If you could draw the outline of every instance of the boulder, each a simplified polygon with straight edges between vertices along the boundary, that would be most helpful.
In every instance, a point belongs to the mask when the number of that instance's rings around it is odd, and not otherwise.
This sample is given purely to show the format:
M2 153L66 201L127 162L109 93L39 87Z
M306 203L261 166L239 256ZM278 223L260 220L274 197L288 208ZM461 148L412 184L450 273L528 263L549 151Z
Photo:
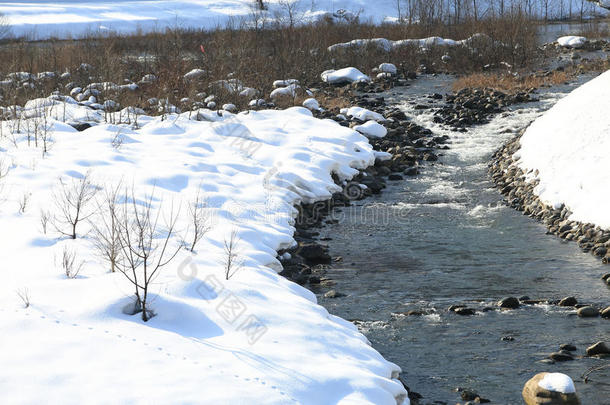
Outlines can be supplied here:
M523 398L526 405L580 405L580 402L576 394L572 380L566 375L558 373L539 373L527 382L524 387L522 393Z
M610 354L610 343L600 341L586 349L586 354L589 356Z
M498 302L498 306L502 308L515 309L519 307L520 305L519 300L515 297L506 297L508 298L504 298Z
M610 318L610 306L602 310L601 313L602 318Z
M566 297L560 300L559 305L560 306L575 306L578 302L576 298L572 296L568 297Z
M599 311L595 308L591 306L586 306L579 309L578 309L577 313L579 317L585 317L583 318L591 317L595 317L599 316Z

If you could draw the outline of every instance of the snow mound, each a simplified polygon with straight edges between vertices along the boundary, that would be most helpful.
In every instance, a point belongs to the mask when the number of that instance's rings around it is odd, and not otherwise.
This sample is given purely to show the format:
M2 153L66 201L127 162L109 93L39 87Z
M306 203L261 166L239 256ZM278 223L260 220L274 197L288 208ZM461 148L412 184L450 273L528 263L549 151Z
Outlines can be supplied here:
M192 81L197 79L201 77L206 74L205 70L196 68L190 71L184 75L184 79L188 81Z
M388 130L384 126L380 124L375 121L371 120L361 125L356 125L353 129L359 132L368 137L375 138L382 138L386 136Z
M371 81L370 77L366 75L359 70L353 67L348 67L338 70L328 70L322 73L321 76L322 80L330 84L338 84L358 82L362 81L367 82Z
M543 378L538 384L540 387L549 391L562 393L565 394L575 393L575 389L573 381L570 377L564 374L560 373L547 373Z
M573 91L542 116L532 123L521 138L521 148L518 154L520 158L519 165L525 172L531 171L530 178L538 177L539 183L533 190L545 204L556 207L565 204L572 212L570 219L587 223L593 223L604 228L610 228L610 212L607 208L610 200L610 190L607 186L610 182L610 113L610 70Z
M0 350L0 387L4 403L56 403L75 404L91 402L150 403L355 404L408 404L403 386L396 378L400 369L383 358L353 324L334 316L317 304L314 293L276 274L282 269L276 251L294 246L296 203L325 200L341 190L334 179L347 181L377 158L366 137L331 120L317 120L306 108L296 107L282 111L253 111L234 115L205 110L156 118L138 116L138 126L106 124L101 113L94 112L98 124L82 132L51 118L53 145L43 158L40 147L28 146L25 131L1 138L2 162L11 168L0 185L7 203L0 206L3 281L0 285L0 325L3 346L11 350ZM135 203L154 192L151 202L161 221L180 209L177 226L181 234L169 242L179 255L154 279L149 304L156 315L148 321L122 313L133 297L133 287L120 272L110 273L107 265L97 256L91 227L103 219L95 202L82 209L95 215L78 225L76 240L61 237L52 227L45 231L41 225L41 211L57 216L61 209L52 202L60 189L59 178L68 183L81 179L88 173L99 190L99 199L121 180L129 190L120 190L120 205L129 200L129 191L134 189ZM211 227L192 253L180 247L189 233L188 205L202 192ZM239 236L238 246L241 268L227 281L222 265L224 244L233 231ZM64 105L70 115L86 116L87 107L51 98L33 101L25 111L52 109L62 119ZM85 262L78 277L66 278L57 259L67 247ZM15 292L27 290L32 303L27 309ZM18 129L9 121L1 121L2 133L8 134ZM27 194L28 208L19 213L16 203Z
M579 36L564 36L557 39L557 42L560 46L570 48L579 48L583 47L586 43L587 42L587 38Z

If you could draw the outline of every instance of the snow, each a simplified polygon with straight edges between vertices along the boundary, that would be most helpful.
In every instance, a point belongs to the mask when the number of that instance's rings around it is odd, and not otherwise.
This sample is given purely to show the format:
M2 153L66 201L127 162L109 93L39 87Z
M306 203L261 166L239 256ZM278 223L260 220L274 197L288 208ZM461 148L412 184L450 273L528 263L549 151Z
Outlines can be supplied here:
M0 269L3 281L0 285L0 338L0 389L4 403L132 403L198 403L315 404L409 404L403 385L396 379L400 368L382 358L353 324L332 315L316 303L316 295L276 274L281 268L276 251L293 245L295 203L325 200L338 190L332 174L346 181L377 158L365 137L330 120L318 120L305 108L220 115L210 110L160 117L138 116L138 128L123 124L106 124L102 113L75 103L71 98L34 100L25 107L36 118L43 111L58 119L89 121L95 125L81 133L61 122L50 119L53 145L44 158L40 148L28 147L25 133L15 133L18 149L6 135L15 129L13 121L3 121L2 159L11 169L0 185L3 191L0 207ZM88 173L96 186L107 190L121 182L140 198L154 192L153 208L166 218L181 206L177 228L181 234L188 234L186 206L198 192L204 193L212 227L193 254L183 249L153 282L150 305L157 315L145 323L138 317L123 314L122 308L132 302L133 288L121 273L110 273L94 251L89 222L79 224L77 240L65 239L50 226L46 234L41 227L41 210L57 213L53 197L59 186L59 178L68 183ZM222 271L223 242L236 231L242 268L228 281ZM65 247L76 252L85 265L77 278L67 279L55 260ZM15 292L27 290L32 304L26 309ZM238 303L243 312L226 313L227 299ZM135 112L126 109L109 115L117 120ZM29 198L26 211L20 212L18 203L26 194ZM120 147L112 146L117 138L122 139ZM178 237L170 243L176 247L181 243ZM91 220L100 221L98 213Z
M213 29L233 21L245 20L250 22L255 11L253 1L237 0L158 0L127 0L123 1L93 0L82 1L68 0L51 2L39 0L13 0L0 2L0 9L8 17L13 36L28 36L34 39L41 39L53 36L60 38L78 37L89 34L130 33L136 32L163 31L167 28L204 29ZM329 19L342 23L348 23L358 18L362 21L368 21L378 24L388 20L397 21L398 13L395 0L378 0L373 3L362 0L317 0L313 2L301 2L291 10L294 18L305 23ZM287 9L282 0L265 0L269 10L262 13L270 21L279 15L281 20L286 20Z
M574 384L571 378L565 374L559 373L548 373L538 382L538 386L549 391L562 393L565 394L575 393L575 389Z
M580 36L564 36L559 38L558 37L557 41L560 46L571 48L580 48L586 44L587 38Z
M358 82L362 81L367 82L371 81L370 77L369 77L356 68L352 67L348 67L338 70L330 70L324 71L321 75L322 80L330 84L338 84Z
M368 137L377 138L383 138L387 134L387 130L384 126L380 124L375 121L371 120L361 125L356 125L353 129L359 132Z
M573 212L570 219L587 223L593 223L604 228L610 228L610 211L606 208L610 197L610 191L606 185L610 183L610 161L607 157L610 153L610 116L608 112L610 108L610 71L576 89L531 125L521 138L520 160L518 165L527 172L531 171L530 178L538 177L540 183L536 186L534 191L545 204L558 207L564 204ZM537 169L538 175L534 176Z
M402 47L411 46L422 48L429 48L435 46L444 46L448 47L463 46L469 46L478 41L488 41L491 39L486 35L481 33L477 33L466 39L457 41L452 39L447 39L439 37L431 37L419 39L407 39L394 41L383 38L363 39L357 39L347 42L334 44L328 47L328 51L332 53L334 52L372 47L376 47L387 52L398 49Z

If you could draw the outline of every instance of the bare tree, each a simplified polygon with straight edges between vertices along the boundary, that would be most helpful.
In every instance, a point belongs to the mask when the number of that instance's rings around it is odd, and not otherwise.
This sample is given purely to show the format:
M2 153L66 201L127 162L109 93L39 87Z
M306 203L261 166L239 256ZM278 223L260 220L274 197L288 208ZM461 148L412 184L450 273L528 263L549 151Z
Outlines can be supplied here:
M225 253L223 261L225 275L225 279L228 280L238 271L242 268L242 262L239 256L238 245L240 240L237 235L237 233L235 230L231 232L230 239L227 241L225 238L224 245L224 253Z
M111 272L115 272L120 258L121 251L118 228L116 223L117 213L116 213L119 197L120 183L118 185L106 191L104 200L98 203L98 213L90 223L93 230L93 243L101 258L108 263Z
M260 10L266 10L266 7L263 0L256 0L257 5Z
M44 234L47 234L48 224L51 218L51 214L49 211L41 209L40 214L40 221L42 230Z
M185 240L185 246L189 246L189 251L194 252L196 246L204 236L211 228L210 220L210 216L207 209L207 200L201 193L201 187L199 187L198 191L193 201L189 203L188 209L189 219L189 228L187 233L192 233L188 238L188 242Z
M54 226L59 233L68 236L72 239L76 239L77 235L77 226L81 221L85 221L93 215L94 211L87 208L89 204L98 191L98 187L93 184L90 179L90 174L88 171L84 176L79 179L73 179L69 182L65 182L60 178L60 186L54 195L54 202L59 212L57 221L54 221ZM68 227L68 231L60 229L61 225Z
M0 40L4 39L8 37L10 33L10 23L8 19L4 14L0 12Z
M146 322L150 317L151 312L148 308L148 296L151 283L163 268L175 258L181 248L179 244L175 247L170 247L173 237L178 214L171 210L170 215L162 228L160 223L161 207L157 208L155 213L153 207L153 193L144 201L138 202L132 190L130 202L126 202L121 209L115 210L115 222L118 234L118 241L121 252L121 260L116 263L118 270L131 282L135 289L136 303L135 310L142 313L142 320Z

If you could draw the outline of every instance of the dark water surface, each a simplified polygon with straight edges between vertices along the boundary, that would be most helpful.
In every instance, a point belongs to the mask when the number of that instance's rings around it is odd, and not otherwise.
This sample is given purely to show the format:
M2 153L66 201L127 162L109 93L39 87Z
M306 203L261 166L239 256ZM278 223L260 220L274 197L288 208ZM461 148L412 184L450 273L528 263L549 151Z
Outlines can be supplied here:
M329 243L332 255L343 257L343 264L331 270L329 276L336 281L335 289L348 296L335 299L320 298L320 302L333 313L347 319L364 321L360 327L374 345L386 358L402 367L407 385L424 396L424 403L439 400L454 404L460 400L455 387L470 387L496 404L521 404L522 385L537 372L564 372L574 379L583 405L610 405L610 370L594 373L590 383L584 384L580 376L590 367L602 364L602 360L585 358L563 363L545 364L538 362L565 343L575 344L581 356L585 348L599 340L610 339L610 321L601 319L579 319L571 309L543 305L523 307L513 311L478 312L476 316L464 317L446 311L451 304L462 304L480 310L507 296L528 296L534 299L557 299L574 294L581 302L609 305L610 290L599 278L610 269L589 254L582 253L575 243L566 243L554 236L546 235L543 225L505 206L487 174L487 164L493 152L574 86L558 89L541 96L541 102L517 107L510 113L464 134L452 133L432 123L429 113L417 111L408 102L430 93L448 91L452 78L441 76L419 78L412 87L387 95L417 122L430 128L436 133L452 136L451 149L434 165L426 166L418 178L392 182L382 194L335 212L339 224L325 226L321 235L333 238ZM421 316L394 315L412 309L429 311L431 315ZM501 340L507 336L514 337L513 341Z

